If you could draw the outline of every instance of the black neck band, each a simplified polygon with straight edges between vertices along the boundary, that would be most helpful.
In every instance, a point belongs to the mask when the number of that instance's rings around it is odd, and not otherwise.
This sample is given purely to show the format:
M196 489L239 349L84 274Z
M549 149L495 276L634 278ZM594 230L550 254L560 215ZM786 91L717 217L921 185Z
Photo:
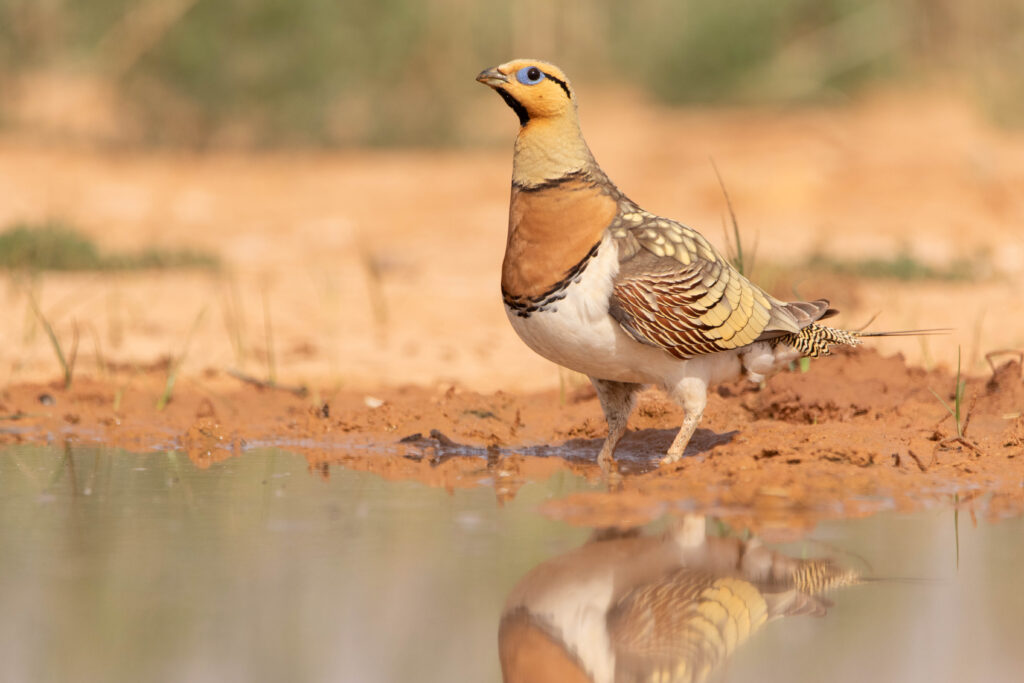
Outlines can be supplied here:
M526 124L529 120L529 115L525 107L517 100L505 90L502 88L497 88L496 90L506 103L515 112L519 119L521 126Z

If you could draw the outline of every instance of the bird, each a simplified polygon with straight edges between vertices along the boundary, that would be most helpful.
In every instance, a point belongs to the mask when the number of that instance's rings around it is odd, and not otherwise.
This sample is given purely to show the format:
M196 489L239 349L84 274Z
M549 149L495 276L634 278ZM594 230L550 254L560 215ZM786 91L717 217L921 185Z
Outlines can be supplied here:
M520 127L515 139L508 230L501 274L501 290L506 314L518 336L539 355L591 379L609 428L597 458L604 472L615 466L614 453L627 428L638 390L647 385L659 386L684 409L684 420L661 462L665 466L680 460L706 409L708 386L744 376L757 383L798 358L828 356L833 345L857 346L864 337L908 334L912 332L861 332L825 326L820 322L838 313L826 300L783 302L751 282L698 231L679 222L646 211L620 191L599 166L581 133L575 89L559 67L539 60L516 59L481 72L475 79L493 89L516 114Z
M794 558L769 549L756 537L746 540L708 535L704 515L687 515L661 534L646 534L634 529L601 529L588 543L533 568L509 591L499 625L499 657L505 683L557 681L617 682L628 681L694 682L707 680L750 637L770 621L796 615L825 616L831 604L824 592L865 582L858 571L828 558Z

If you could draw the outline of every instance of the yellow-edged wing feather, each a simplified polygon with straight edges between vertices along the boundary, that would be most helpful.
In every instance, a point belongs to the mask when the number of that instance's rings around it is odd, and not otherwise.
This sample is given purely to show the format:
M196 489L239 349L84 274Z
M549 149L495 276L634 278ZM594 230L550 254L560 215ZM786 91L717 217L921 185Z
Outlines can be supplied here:
M755 341L796 333L829 312L827 301L787 303L776 300L751 282L718 253L700 233L679 223L635 209L622 211L610 230L620 245L621 267L613 287L610 312L628 334L638 341L661 348L682 359L743 347Z

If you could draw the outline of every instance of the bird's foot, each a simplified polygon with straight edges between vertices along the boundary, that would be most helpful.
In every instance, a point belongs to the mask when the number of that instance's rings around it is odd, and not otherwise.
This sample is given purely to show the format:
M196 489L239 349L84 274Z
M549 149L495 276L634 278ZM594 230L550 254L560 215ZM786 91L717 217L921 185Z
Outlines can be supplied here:
M669 448L666 455L660 461L660 465L670 465L679 461L683 456L691 438L701 417L700 413L689 413L684 419L683 424Z
M679 461L683 455L686 448L675 451L671 448L666 455L660 459L660 465L670 465Z
M669 447L669 451L662 460L662 465L671 465L680 461L686 452L686 446L690 441L690 435L694 431L691 429L687 430L687 426L683 424L683 427L676 436L675 439Z
M602 475L605 480L608 484L609 490L617 490L621 487L623 479L618 467L618 464L612 453L613 449L608 448L606 444L601 450L598 456L597 461L601 469Z

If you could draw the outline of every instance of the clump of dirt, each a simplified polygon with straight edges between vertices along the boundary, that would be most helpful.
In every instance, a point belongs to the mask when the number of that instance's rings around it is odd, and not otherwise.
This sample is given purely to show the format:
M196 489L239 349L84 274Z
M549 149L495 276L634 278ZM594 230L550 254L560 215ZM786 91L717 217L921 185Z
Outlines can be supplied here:
M970 410L974 415L972 422L975 430L1000 431L1004 420L1019 420L1024 411L1024 372L1020 361L1014 360L996 368L991 378L985 383L983 388L979 387L969 400Z
M901 355L883 358L875 354L855 352L851 349L841 349L835 354L844 358L844 362L837 362L833 357L813 360L807 373L798 370L778 375L759 392L747 395L742 404L757 419L774 419L795 423L814 424L827 421L845 421L867 415L873 410L877 413L893 411L908 398L921 398L930 394L924 380L928 373L907 367ZM803 376L811 373L811 382Z
M900 356L884 357L871 350L858 350L813 362L808 372L782 372L759 388L740 381L711 394L705 416L684 458L672 467L657 466L682 420L682 410L655 389L643 392L619 450L620 480L544 505L548 515L583 525L620 524L652 519L667 511L696 509L714 513L763 531L804 526L824 517L861 515L888 508L911 509L937 501L969 500L988 492L987 509L992 516L1024 513L1024 385L1019 361L1004 363L991 378L969 378L966 383L960 434L945 406L936 397L954 392L955 378L945 371L908 368ZM369 394L354 391L312 392L311 397L241 383L214 371L180 384L166 409L156 409L165 376L156 371L130 378L78 379L67 391L58 383L15 385L0 392L0 444L62 439L76 443L102 443L134 450L183 449L199 468L243 454L248 447L274 445L305 454L314 473L327 477L334 466L370 471L389 479L411 479L447 488L490 485L499 501L510 499L523 484L566 470L603 482L594 458L607 431L597 398L586 392L566 397L556 390L526 394L472 392L455 386L389 388Z
M243 440L226 433L223 427L212 414L200 414L196 420L180 438L181 445L192 462L201 469L207 469L213 464L242 454Z

